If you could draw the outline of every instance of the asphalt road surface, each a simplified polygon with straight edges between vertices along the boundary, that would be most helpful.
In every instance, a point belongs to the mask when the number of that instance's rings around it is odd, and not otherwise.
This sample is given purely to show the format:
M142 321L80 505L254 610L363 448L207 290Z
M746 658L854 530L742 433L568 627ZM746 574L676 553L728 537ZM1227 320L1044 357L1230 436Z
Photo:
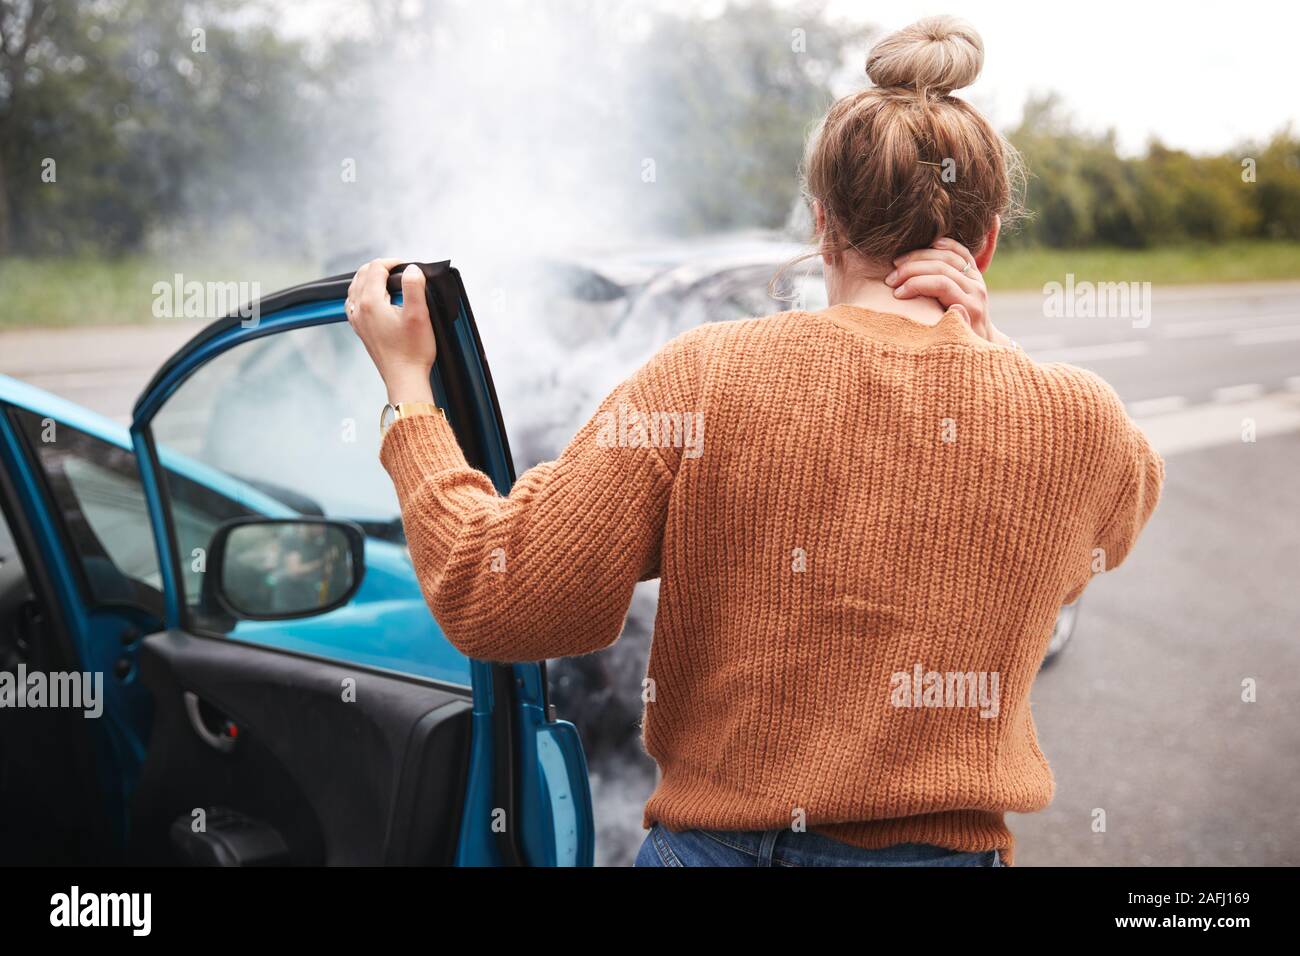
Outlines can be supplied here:
M1155 289L1149 309L1113 318L1046 318L1044 295L996 295L991 310L999 326L1042 361L1064 361L1094 369L1113 385L1167 460L1167 482L1160 507L1124 567L1095 581L1085 595L1075 640L1034 687L1033 708L1042 745L1057 778L1056 800L1044 813L1011 817L1018 841L1017 865L1300 864L1300 817L1294 809L1300 786L1300 378L1300 282ZM197 327L175 324L138 328L0 333L0 369L126 422L135 396L159 363ZM498 380L511 369L495 367Z
M997 324L1038 357L1090 367L1112 384L1166 459L1168 477L1159 508L1124 567L1095 581L1084 595L1078 631L1062 657L1041 675L1031 697L1040 740L1057 780L1056 799L1043 813L1012 817L1020 865L1300 864L1300 819L1291 808L1300 789L1300 483L1300 283L1154 290L1149 326L1136 328L1132 319L1043 318L1041 296L1004 297L993 305ZM1255 687L1255 702L1243 702L1243 683ZM1104 833L1094 827L1104 811Z

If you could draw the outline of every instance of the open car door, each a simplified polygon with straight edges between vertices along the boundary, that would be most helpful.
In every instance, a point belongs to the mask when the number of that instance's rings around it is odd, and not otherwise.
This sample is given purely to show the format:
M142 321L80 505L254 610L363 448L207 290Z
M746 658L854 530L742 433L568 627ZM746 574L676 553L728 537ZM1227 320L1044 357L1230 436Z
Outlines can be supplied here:
M348 864L591 865L594 846L590 795L583 752L574 727L550 714L544 665L469 662L445 639L424 602L405 547L396 496L376 454L384 388L343 314L350 273L289 289L255 303L250 320L233 315L206 328L163 365L135 405L131 434L157 547L165 629L139 642L139 676L154 700L148 748L130 806L130 856L140 862ZM357 530L359 586L344 602L310 614L242 614L213 599L213 576L226 557L220 531L236 524L337 521ZM423 266L439 352L431 383L471 464L486 472L503 494L514 483L513 467L488 367L460 275L446 262ZM272 603L293 583L298 555L269 533L249 564ZM390 294L400 299L399 267L390 280Z

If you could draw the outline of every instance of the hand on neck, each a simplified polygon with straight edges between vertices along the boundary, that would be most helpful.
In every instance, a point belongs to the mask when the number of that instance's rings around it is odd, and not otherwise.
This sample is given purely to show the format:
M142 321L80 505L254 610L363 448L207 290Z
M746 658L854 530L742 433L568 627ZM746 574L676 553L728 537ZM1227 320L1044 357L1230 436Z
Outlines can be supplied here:
M937 324L947 310L937 300L925 297L903 298L895 297L894 289L884 284L883 277L890 269L866 270L853 275L847 275L828 267L826 273L828 300L831 306L844 304L879 312L899 315L917 322L930 325Z

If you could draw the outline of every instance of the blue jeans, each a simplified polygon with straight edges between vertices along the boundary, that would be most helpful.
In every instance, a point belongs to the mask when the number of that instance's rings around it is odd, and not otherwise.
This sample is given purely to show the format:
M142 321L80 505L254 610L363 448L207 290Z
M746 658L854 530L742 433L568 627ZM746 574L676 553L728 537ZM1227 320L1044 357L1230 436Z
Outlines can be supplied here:
M787 829L764 831L730 831L692 830L673 832L655 823L651 828L636 858L636 867L736 867L779 866L796 867L929 866L996 867L1002 865L997 851L961 852L927 844L903 843L879 849L863 849L811 832L795 832Z

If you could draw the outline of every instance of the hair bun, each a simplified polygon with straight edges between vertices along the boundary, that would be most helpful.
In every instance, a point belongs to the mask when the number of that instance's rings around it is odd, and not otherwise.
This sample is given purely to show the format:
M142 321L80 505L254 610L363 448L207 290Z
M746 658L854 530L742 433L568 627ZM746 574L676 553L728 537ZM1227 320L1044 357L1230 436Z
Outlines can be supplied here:
M977 78L983 65L984 49L980 34L968 23L952 16L935 16L922 19L885 37L872 47L867 59L865 72L877 87L903 87L943 94L971 85Z

